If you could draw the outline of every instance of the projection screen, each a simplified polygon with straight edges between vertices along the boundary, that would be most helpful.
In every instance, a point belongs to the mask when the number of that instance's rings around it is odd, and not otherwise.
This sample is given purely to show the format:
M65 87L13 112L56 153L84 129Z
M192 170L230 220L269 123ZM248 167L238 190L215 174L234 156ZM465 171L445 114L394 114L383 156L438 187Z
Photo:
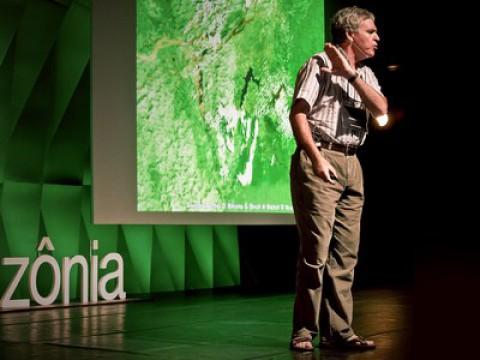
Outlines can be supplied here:
M92 3L92 143L94 223L223 224L290 224L294 222L289 193L288 172L290 156L295 146L288 120L288 113L296 75L299 68L310 55L322 49L324 38L323 1L311 0L298 1L278 0L251 1L241 0L192 1L188 0L104 0Z

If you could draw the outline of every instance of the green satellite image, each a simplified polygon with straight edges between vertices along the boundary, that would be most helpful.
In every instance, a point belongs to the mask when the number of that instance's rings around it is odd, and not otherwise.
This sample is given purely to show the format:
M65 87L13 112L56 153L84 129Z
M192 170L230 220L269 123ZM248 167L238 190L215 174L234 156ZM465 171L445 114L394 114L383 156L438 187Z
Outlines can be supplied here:
M296 75L301 66L309 57L323 48L324 38L323 0L137 0L137 197L138 211L260 213L287 214L292 213L289 185L289 163L295 145L288 118Z

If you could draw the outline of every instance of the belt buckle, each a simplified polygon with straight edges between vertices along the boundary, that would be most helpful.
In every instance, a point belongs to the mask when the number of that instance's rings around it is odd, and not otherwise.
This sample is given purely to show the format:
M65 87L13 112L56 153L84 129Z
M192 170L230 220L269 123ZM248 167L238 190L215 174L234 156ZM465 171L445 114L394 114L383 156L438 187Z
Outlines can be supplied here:
M332 150L333 144L332 142L327 142L326 145L327 143L326 147L328 150Z
M358 145L350 144L346 144L345 149L345 154L351 156L355 154L358 149Z

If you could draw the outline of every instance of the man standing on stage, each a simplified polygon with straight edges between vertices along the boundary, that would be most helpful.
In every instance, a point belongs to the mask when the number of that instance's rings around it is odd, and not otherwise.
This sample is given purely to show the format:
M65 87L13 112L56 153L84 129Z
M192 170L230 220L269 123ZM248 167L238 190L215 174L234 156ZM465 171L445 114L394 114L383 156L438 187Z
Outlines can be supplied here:
M337 11L332 20L333 44L327 43L323 51L311 57L300 70L297 79L290 117L297 148L292 157L290 174L293 206L300 239L292 335L290 346L293 351L313 351L313 338L320 333L321 337L320 346L331 346L355 350L375 349L375 343L357 335L352 328L353 301L351 290L358 253L360 232L360 221L364 198L362 169L355 153L365 140L369 118L387 114L387 100L381 92L377 79L371 69L361 62L374 56L379 40L374 15L367 10L356 7L348 7Z

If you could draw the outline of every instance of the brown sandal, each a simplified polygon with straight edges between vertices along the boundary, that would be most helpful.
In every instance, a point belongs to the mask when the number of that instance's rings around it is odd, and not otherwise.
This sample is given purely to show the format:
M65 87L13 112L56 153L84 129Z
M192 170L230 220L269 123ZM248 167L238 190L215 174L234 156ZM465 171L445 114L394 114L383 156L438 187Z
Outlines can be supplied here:
M367 350L371 350L376 348L376 345L374 341L366 339L357 335L355 335L347 339L341 341L335 342L335 345L340 348L347 350L355 350L360 351Z
M294 351L303 352L310 352L314 351L314 347L312 342L312 338L308 336L299 336L292 338L292 339L290 343L290 350ZM304 342L308 342L310 345L310 347L302 347L298 346L298 344Z

